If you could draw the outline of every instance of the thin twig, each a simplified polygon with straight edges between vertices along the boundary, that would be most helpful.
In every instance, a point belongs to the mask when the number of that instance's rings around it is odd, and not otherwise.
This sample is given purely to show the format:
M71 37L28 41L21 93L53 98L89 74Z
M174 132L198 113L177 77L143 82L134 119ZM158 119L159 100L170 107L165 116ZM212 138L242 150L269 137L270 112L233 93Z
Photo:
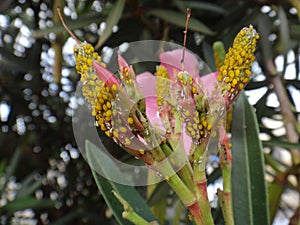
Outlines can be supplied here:
M186 47L186 43L188 28L188 24L190 19L191 13L191 12L190 8L187 8L187 13L185 26L184 37L183 46L184 44L183 50L181 62L182 64L182 71L184 71L184 63L185 53Z
M59 18L63 26L70 35L76 42L78 44L80 44L81 43L74 34L68 27L65 22L61 14L60 7L57 7L57 10Z

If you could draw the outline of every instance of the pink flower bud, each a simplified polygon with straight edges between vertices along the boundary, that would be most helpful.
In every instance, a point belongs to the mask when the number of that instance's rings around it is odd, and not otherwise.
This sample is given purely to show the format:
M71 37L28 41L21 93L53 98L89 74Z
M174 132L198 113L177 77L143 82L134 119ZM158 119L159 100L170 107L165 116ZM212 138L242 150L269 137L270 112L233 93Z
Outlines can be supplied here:
M118 61L120 74L121 80L124 80L126 84L127 82L125 81L131 81L130 84L134 79L135 81L135 74L133 69L126 61L121 55L118 55Z
M117 86L119 86L121 85L120 81L116 78L114 74L112 73L107 69L99 63L97 61L93 61L93 66L95 70L95 71L98 76L106 85L110 87L114 84Z

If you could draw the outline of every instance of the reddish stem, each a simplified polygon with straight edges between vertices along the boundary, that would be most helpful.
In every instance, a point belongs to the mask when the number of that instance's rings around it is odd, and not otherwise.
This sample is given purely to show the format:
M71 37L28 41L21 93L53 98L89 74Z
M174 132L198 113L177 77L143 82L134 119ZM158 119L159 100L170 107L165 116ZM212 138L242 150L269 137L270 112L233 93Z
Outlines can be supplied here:
M57 7L57 10L59 18L63 26L74 40L75 40L77 44L80 44L81 43L73 33L68 27L65 22L61 14L60 7Z
M201 210L199 205L198 202L196 202L190 206L187 207L192 215L193 219L194 220L196 224L204 224L204 219L201 213Z
M197 184L197 191L198 189L197 198L198 196L197 202L196 202L192 205L188 207L187 207L190 211L193 216L194 222L198 225L213 225L214 223L212 218L211 211L208 198L207 191L207 182L206 180L198 183Z

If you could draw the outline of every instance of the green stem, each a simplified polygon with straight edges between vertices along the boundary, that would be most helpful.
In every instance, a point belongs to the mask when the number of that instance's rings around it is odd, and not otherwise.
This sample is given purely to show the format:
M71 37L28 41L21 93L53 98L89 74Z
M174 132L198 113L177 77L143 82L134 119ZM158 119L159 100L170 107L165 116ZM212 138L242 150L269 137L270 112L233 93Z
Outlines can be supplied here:
M271 166L271 168L275 170L278 173L283 172L283 168L284 169L282 165L280 165L277 161L273 159L273 157L266 153L264 153L264 157L267 165Z
M167 163L162 163L165 165L160 165L159 167L161 172L164 176L167 182L176 193L179 198L183 203L186 206L192 205L196 200L196 196L194 194L185 184L179 176L173 170L169 163L165 162ZM169 176L168 174L174 174Z
M175 124L175 134L180 133L181 135L182 129L182 124L181 120L180 115L178 112L178 111L175 110L174 112Z
M151 223L145 220L133 211L124 211L122 214L122 216L123 218L128 220L134 224L139 225L150 225ZM157 222L156 224L158 224Z
M194 220L196 224L205 225L212 225L214 224L207 194L207 182L205 170L206 160L206 144L204 143L200 145L197 145L195 150L194 153L194 184L196 185L197 189L196 193L197 199L197 203L191 207L189 209L193 216Z
M187 163L183 168L178 171L178 173L183 180L184 182L190 190L194 190L195 188L195 186L193 182L193 178L191 177L193 177L190 166L189 162L187 162Z
M188 207L187 207L191 213L192 215L193 220L196 225L214 225L213 218L212 219L209 204L207 208L207 204L203 203L202 204L199 198L197 202L196 202L192 205ZM206 192L206 189L205 190Z
M222 171L223 183L223 190L222 192L219 188L217 192L224 219L226 225L234 225L233 210L232 205L231 184L232 159L231 151L228 137L227 137L223 139L223 149L220 150L220 163Z
M200 144L202 145L197 145L194 152L194 181L196 184L206 181L205 167L206 163L206 152L205 154L206 148L206 144Z
M225 224L228 225L234 225L233 212L232 204L231 187L231 165L228 165L222 168L223 180L223 190L222 192L219 188L217 192L217 193L224 218Z
M135 212L129 203L114 191L112 191L114 195L119 201L123 206L124 210L122 214L122 217L127 220L128 220L134 224L139 225L157 225L159 224L155 221L149 222L147 221Z
M224 219L226 225L234 225L233 212L232 207L231 196L231 192L225 192L218 189L217 191L217 195L219 199L219 201L222 211Z
M193 175L192 169L190 164L188 160L188 158L184 166L180 169L179 169L178 173L181 178L182 178L183 182L187 185L190 190L194 190L194 185L192 177ZM176 153L176 152L173 152L171 148L165 143L161 146L166 155L170 155L173 153L177 154ZM175 145L174 144L172 141L171 145L172 147L175 146L175 151L179 147ZM184 150L182 150L183 146L179 151L184 151L178 153L185 154ZM172 163L172 158L171 161L170 159L171 163ZM185 155L182 157L186 157ZM178 142L177 143L178 145Z
M203 225L212 225L214 224L211 212L211 210L208 198L207 191L207 181L205 178L205 181L204 181L197 183L197 188L198 192L197 197L197 202L199 206L199 210L198 214L200 214L203 220ZM205 175L205 172L204 173Z
M231 165L227 165L226 167L222 168L220 169L222 169L223 183L223 188L224 192L231 192Z
M165 154L161 148L159 147L153 151L152 155L156 162L152 165L154 169L160 173L165 179L167 182L176 193L185 206L187 206L193 204L196 200L196 198L193 192L189 189L178 175L174 170L170 163L168 159L166 159Z

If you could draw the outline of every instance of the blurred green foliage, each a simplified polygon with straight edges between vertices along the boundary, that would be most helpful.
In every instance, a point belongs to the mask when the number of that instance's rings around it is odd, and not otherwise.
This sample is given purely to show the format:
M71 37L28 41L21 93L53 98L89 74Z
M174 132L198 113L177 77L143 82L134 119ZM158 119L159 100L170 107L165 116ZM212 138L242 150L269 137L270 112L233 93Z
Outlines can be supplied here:
M171 41L182 44L185 13L187 7L191 7L192 15L187 41L187 47L199 56L215 71L215 66L212 47L214 42L221 40L227 48L231 45L234 37L241 28L252 24L260 34L259 47L256 54L257 60L253 68L253 79L246 88L246 94L251 94L250 100L254 104L264 144L266 166L266 178L269 184L270 209L271 221L276 214L295 224L299 218L299 202L289 200L291 195L294 200L299 194L300 188L299 179L299 135L300 131L299 118L300 60L300 22L300 2L292 0L238 0L186 1L174 0L170 1L156 0L82 1L2 0L0 6L0 139L1 146L0 183L0 224L7 224L19 215L15 212L31 207L34 213L33 217L38 224L116 224L103 200L99 195L90 170L87 164L80 155L72 131L71 113L76 107L74 93L78 79L74 66L69 36L57 19L56 8L59 4L65 14L66 22L80 40L84 40L98 47L98 51L102 53L123 43L148 39ZM15 192L16 196L7 202L4 193L9 178L19 184ZM24 197L32 200L40 198L50 199L52 204L36 205L25 202ZM212 182L221 175L217 169L208 179ZM24 199L23 205L8 207L19 199ZM11 158L18 158L18 163L12 163ZM107 140L107 145L114 147L113 143ZM57 61L60 54L64 56Z

